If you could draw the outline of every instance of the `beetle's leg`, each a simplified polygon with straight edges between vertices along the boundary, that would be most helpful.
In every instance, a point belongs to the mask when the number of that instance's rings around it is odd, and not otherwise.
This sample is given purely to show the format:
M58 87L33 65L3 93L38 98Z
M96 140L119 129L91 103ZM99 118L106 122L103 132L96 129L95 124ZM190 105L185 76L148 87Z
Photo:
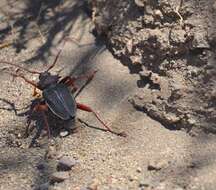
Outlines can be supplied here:
M69 86L74 86L74 84L77 80L81 80L86 79L88 81L92 80L95 75L97 71L96 69L95 71L89 74L85 74L77 77L73 77L67 76L62 79L61 79L59 83L63 83Z
M61 79L59 83L62 83L68 86L72 86L73 88L73 90L71 91L75 92L78 88L75 84L75 78L72 78L68 76L64 77L63 79Z
M43 129L43 125L39 126L39 127L36 133L36 134L33 138L29 146L30 149L35 143L36 139L38 139L39 138L41 133Z
M40 103L42 104L38 104L34 107L33 111L37 111L42 113L45 124L46 129L48 134L48 138L50 138L50 130L46 114L45 113L47 110L48 112L48 106L47 105L43 103L44 104Z
M34 112L39 111L41 110L39 109L40 105L43 105L40 103L38 103L32 107L29 114L27 121L26 132L25 130L25 135L27 138L29 134L29 130L32 120L32 114L33 116ZM31 132L33 130L32 128Z
M67 85L68 86L72 86L73 88L72 93L76 92L78 88L75 84L75 83L77 80L81 80L85 79L87 80L85 84L83 85L79 91L76 96L79 94L86 85L87 84L92 80L95 75L97 71L96 69L95 71L89 74L82 75L78 77L73 77L67 76L62 79L61 79L59 83L63 83Z
M42 113L45 124L46 129L48 134L48 138L52 137L51 136L49 124L47 118L47 117L44 111L42 111Z
M90 81L94 78L95 74L99 71L97 70L96 70L91 73L84 74L77 77L75 77L74 76L75 80L80 80L87 79L85 80Z
M105 124L105 123L94 110L93 111L90 107L83 104L77 103L77 108L81 110L93 113L98 120L107 130L108 131L114 134L125 137L127 135L123 132L121 132L119 133L114 131L109 127Z
M28 117L27 122L27 124L25 132L25 137L28 137L29 135L29 128L31 124L32 120L33 111L32 110Z

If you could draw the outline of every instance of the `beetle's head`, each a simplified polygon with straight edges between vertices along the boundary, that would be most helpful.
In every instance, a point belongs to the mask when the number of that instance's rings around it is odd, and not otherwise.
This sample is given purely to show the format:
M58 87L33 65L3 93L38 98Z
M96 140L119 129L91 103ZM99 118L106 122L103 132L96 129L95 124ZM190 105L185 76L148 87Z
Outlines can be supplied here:
M58 81L60 77L57 75L52 75L47 71L44 72L39 75L39 80L38 84L39 88L43 90L44 89L53 84L56 84Z

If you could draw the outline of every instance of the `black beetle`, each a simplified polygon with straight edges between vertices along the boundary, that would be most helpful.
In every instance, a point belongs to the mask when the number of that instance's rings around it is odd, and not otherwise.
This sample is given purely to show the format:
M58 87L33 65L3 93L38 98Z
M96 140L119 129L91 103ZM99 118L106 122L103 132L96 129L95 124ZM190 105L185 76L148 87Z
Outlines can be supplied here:
M61 79L60 75L53 75L49 72L55 65L62 50L60 49L53 63L47 70L43 72L33 71L22 67L10 62L0 60L0 63L11 65L16 67L20 70L26 71L30 73L39 75L39 82L37 83L27 79L23 74L17 73L8 73L15 77L19 77L23 79L34 87L34 91L33 95L40 97L38 102L33 108L31 114L37 111L42 113L48 135L50 138L50 133L49 126L46 114L46 111L50 110L54 114L59 118L63 120L67 120L74 119L76 115L76 110L79 109L89 112L92 112L100 122L106 129L108 131L115 134L122 136L126 136L124 132L120 133L115 132L102 121L96 112L92 110L89 106L76 102L75 99L70 90L69 87L72 87L72 90L75 91L77 90L75 83L76 80L85 78L89 81L92 79L97 71L95 71L89 75L84 75L80 77L73 77L67 76ZM29 127L31 122L31 116L27 123L26 134L28 134ZM38 93L37 90L41 90L42 94ZM41 135L38 133L37 138Z

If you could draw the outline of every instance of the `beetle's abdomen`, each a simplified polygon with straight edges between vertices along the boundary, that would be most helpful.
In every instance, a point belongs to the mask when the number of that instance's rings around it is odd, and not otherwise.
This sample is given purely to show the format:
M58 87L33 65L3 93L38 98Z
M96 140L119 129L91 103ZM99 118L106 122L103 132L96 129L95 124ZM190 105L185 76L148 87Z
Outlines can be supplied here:
M63 84L57 84L53 86L52 86L47 89L43 90L43 96L48 106L52 112L60 118L64 120L67 120L75 117L76 113L76 103L74 98L68 88Z

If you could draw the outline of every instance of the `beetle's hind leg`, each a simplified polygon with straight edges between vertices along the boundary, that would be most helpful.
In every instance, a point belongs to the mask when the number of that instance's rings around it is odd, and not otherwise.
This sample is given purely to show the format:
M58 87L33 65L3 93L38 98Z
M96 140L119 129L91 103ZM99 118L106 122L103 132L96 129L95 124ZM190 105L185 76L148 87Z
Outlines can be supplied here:
M114 134L121 136L126 137L126 134L123 132L119 132L121 133L113 131L110 127L105 124L105 123L95 111L90 108L90 107L83 104L77 103L77 108L81 110L93 113L97 119L107 130L108 131Z
M30 149L35 143L37 138L38 139L39 138L41 134L44 127L42 126L44 125L40 125L38 129L37 130L36 134L35 135L32 139L30 144L29 147Z
M73 87L72 92L73 93L75 93L76 92L78 88L75 84L75 83L77 80L81 80L86 79L86 81L85 86L84 84L82 88L81 86L81 88L78 92L76 96L80 93L80 92L94 77L97 71L96 69L95 71L94 71L91 73L85 74L77 77L73 77L67 76L62 79L61 79L59 83L62 83L68 86L72 86Z
M65 77L62 79L61 79L59 83L62 83L68 86L71 86L72 87L72 91L73 93L77 91L78 88L75 84L75 78L69 77L71 76L67 76Z
M45 127L45 128L47 132L48 138L50 138L51 134L50 135L50 130L46 114L45 112L48 111L48 106L43 102L41 102L37 104L32 108L32 112L31 112L27 121L26 134L27 135L29 134L29 130L32 119L32 117L33 113L38 112L40 112L42 114ZM41 132L44 127L41 127L40 125L39 129L38 129L36 134L32 140L31 145L30 143L30 147L34 144L36 139L40 137Z

